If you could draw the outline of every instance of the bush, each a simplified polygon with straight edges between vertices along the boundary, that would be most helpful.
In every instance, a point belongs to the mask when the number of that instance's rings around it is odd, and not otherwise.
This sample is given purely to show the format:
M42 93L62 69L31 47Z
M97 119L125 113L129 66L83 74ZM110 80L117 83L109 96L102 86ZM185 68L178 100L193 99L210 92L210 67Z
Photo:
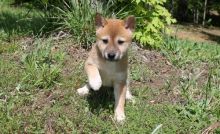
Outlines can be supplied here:
M120 11L122 6L125 9L119 14L122 18L123 17L127 16L128 14L132 14L136 16L137 25L136 27L136 31L134 35L135 39L140 42L142 46L145 46L153 48L159 48L161 45L163 41L163 33L168 31L168 28L165 26L170 25L170 24L175 22L175 19L173 19L167 9L163 6L166 1L167 0L131 0L127 1L123 0L119 0L117 3L118 7L120 7Z
M37 3L43 3L44 7L47 7L47 15L51 18L55 25L59 27L58 29L69 31L73 36L77 44L87 47L91 45L95 41L95 37L94 18L96 12L100 13L104 16L110 16L114 15L120 18L124 18L131 14L136 16L137 24L136 31L134 35L135 39L140 42L142 46L145 46L153 48L160 48L163 41L163 34L168 31L167 25L175 22L175 19L173 19L168 11L164 6L166 0L116 0L112 1L108 0L103 1L95 0L84 0L80 1L76 0L54 0L56 1L48 0L43 0L39 1L33 0Z
M100 13L104 16L110 16L114 15L124 19L126 17L131 14L135 15L137 19L137 24L136 31L134 35L135 39L139 42L144 46L147 46L153 48L159 48L163 41L163 34L168 31L167 25L175 22L175 19L172 18L171 15L163 5L167 1L163 0L134 0L124 1L126 0L105 1L83 0L80 2L76 0L72 0L68 6L68 10L65 10L58 8L60 11L61 25L70 30L77 42L78 43L85 46L91 45L94 40L95 35L94 20L94 16L96 12ZM106 4L108 6L102 6Z

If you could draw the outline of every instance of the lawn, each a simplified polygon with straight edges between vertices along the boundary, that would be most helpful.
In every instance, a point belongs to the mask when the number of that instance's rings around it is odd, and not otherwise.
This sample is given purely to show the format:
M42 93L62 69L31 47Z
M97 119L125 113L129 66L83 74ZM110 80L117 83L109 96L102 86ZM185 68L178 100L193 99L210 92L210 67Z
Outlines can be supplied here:
M113 119L113 112L114 102L112 90L104 88L97 92L92 92L88 97L81 97L76 94L76 89L80 87L87 81L82 67L87 56L88 50L81 47L68 35L61 38L57 38L57 34L46 36L41 36L42 31L47 30L47 21L39 10L32 10L27 14L29 8L10 7L6 4L0 1L0 5L4 7L0 9L0 114L0 132L3 133L155 133L164 133L168 134L175 133L201 133L210 126L214 133L220 133L220 128L216 129L212 124L219 125L220 113L220 44L200 43L168 37L165 37L165 42L160 50L149 50L138 47L134 42L129 52L131 91L135 97L135 102L127 102L125 107L127 120L124 124L117 124Z

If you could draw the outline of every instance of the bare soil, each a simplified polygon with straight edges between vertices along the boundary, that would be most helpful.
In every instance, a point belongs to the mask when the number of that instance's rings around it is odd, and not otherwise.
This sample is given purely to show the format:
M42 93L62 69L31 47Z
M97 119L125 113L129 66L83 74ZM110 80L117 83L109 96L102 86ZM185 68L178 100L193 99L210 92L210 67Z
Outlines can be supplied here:
M197 42L201 42L216 43L220 43L220 28L218 27L207 27L197 26L190 24L186 24L184 25L175 25L171 26L172 31L171 35L174 36L175 36L180 39L184 39L191 40Z

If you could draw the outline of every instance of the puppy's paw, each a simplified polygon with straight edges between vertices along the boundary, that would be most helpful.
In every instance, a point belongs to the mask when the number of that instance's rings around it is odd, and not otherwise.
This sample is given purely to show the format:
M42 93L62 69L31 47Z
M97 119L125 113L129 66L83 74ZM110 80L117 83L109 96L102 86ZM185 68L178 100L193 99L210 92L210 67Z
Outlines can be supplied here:
M84 86L84 87L77 89L77 93L81 96L84 96L89 94L89 89L87 85Z
M136 97L132 97L134 96L129 92L131 91L127 90L126 95L126 100L128 100L128 101L133 103L131 104L135 104L136 103L135 98Z
M132 100L134 98L129 90L127 90L126 93L126 100Z
M97 78L90 78L89 80L89 84L92 89L96 91L100 89L102 85L102 81L100 76L95 77Z
M125 119L126 118L124 113L122 112L116 112L114 118L115 119L117 123L124 123Z

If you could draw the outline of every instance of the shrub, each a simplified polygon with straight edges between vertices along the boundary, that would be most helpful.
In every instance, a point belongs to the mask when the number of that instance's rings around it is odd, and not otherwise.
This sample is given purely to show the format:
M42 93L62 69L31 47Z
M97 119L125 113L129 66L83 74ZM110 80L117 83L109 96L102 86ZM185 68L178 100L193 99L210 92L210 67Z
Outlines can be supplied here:
M121 11L121 7L124 7L124 11L119 14L122 17L124 17L128 15L128 14L132 14L136 16L137 23L136 30L135 34L134 35L135 39L141 43L141 45L146 46L153 48L159 48L161 45L163 41L163 33L168 31L168 29L166 26L171 24L175 22L175 19L172 18L171 15L165 7L163 7L163 6L166 1L167 0L131 0L127 1L123 0L118 0L117 4L116 6L120 7L119 11L120 9Z
M76 0L54 0L56 1L48 0L43 0L39 1L33 0L37 3L41 3L46 7L49 18L51 18L55 25L59 27L58 30L60 29L70 31L74 38L77 44L87 47L91 45L95 41L94 18L96 12L100 13L104 16L110 16L113 14L120 18L124 18L129 15L132 14L136 16L137 24L136 31L134 35L135 39L143 46L154 48L159 48L163 42L163 34L168 31L167 25L175 22L175 19L173 19L168 11L164 6L167 0L116 0L112 1L108 0L103 1L95 0L84 0L80 1Z

